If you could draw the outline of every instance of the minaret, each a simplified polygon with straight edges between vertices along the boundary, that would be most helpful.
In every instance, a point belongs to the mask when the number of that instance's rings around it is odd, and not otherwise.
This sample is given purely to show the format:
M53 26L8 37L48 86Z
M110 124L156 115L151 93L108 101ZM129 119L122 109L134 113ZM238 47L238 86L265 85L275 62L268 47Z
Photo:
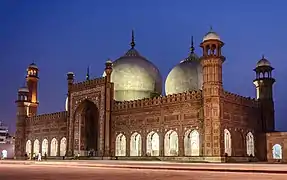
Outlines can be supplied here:
M27 87L23 87L18 90L18 97L16 101L15 102L17 105L17 117L16 124L15 143L15 156L18 157L24 157L25 152L26 134L26 118L28 117L29 113L30 101L28 100L29 96L29 91Z
M37 115L37 110L39 102L38 101L38 81L39 79L38 74L39 70L35 63L31 63L27 69L27 77L26 75L27 88L29 89L29 93L28 100L31 102L29 110L29 116Z
M222 54L221 48L223 47L224 43L221 41L219 36L211 28L209 32L205 35L202 42L200 46L203 50L203 54L201 58L201 62L203 74L203 99L204 121L204 137L202 141L203 145L203 156L217 157L219 161L224 154L224 146L222 138L224 133L221 127L222 112L223 81L222 83L222 65L225 59L225 58Z
M112 155L111 150L111 117L112 103L114 91L113 83L111 81L112 65L113 65L111 60L107 60L105 64L105 72L106 76L105 78L106 82L105 89L106 87L105 94L105 117L105 139L104 141L105 145L104 156L108 157Z
M75 76L73 72L68 72L67 75L68 92L67 97L67 125L68 129L72 129L74 128L69 126L72 126L72 123L70 121L73 119L69 117L72 117L71 106L71 97L72 87L74 83L74 76ZM68 135L67 142L67 156L73 156L73 152L72 141L73 141L72 132L69 130Z
M256 78L253 82L256 88L256 96L257 98L260 102L261 106L262 124L262 128L264 132L271 132L275 131L274 107L273 96L273 84L275 83L275 79L272 76L272 72L274 69L271 65L271 63L263 56L262 55L262 59L258 61L255 69L254 70L256 74Z

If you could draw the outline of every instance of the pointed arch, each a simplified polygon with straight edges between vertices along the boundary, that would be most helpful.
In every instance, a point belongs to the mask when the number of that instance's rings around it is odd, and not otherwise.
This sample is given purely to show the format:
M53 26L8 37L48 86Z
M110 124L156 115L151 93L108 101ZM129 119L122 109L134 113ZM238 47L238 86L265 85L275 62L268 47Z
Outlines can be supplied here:
M151 156L159 156L159 137L158 133L157 133L153 131L151 131L147 136L146 142L147 144L147 154Z
M141 156L142 146L142 139L140 134L136 132L131 135L130 144L130 156Z
M60 141L60 156L65 156L66 154L67 141L65 137L63 137Z
M253 134L250 132L248 132L246 136L246 147L247 155L250 156L254 156L255 154L254 138Z
M199 156L200 154L200 141L199 132L196 130L187 130L184 137L184 144L185 156Z
M50 156L57 156L58 152L58 142L56 138L54 138L51 140L50 151Z
M45 156L43 155L48 154L48 140L46 139L45 138L42 142L42 156Z
M26 153L29 157L30 154L31 156L32 146L31 140L27 140L26 145Z
M275 144L272 148L272 155L273 159L277 159L278 160L282 159L282 146L279 144Z
M117 135L116 140L116 154L114 155L119 156L126 156L126 138L124 134L121 133Z
M232 150L232 145L231 136L230 132L226 129L224 129L224 144L225 154L228 154L226 155L231 156Z
M164 152L165 156L178 156L178 135L175 130L170 130L165 134L164 143Z
M91 150L97 151L99 143L98 140L100 125L99 122L99 113L97 105L93 102L87 99L83 101L82 101L80 105L77 108L74 114L74 127L73 132L74 140L73 138L74 144L74 150L78 152L83 152L80 154L86 154Z
M36 139L33 144L33 152L35 155L39 154L40 150L40 144L38 139Z

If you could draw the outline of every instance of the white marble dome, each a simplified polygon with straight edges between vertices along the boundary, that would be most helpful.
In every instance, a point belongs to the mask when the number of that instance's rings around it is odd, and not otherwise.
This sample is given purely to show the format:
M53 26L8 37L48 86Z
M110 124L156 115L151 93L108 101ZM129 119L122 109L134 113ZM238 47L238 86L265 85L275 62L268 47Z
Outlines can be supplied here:
M203 80L202 69L198 56L195 53L191 52L191 54L172 69L168 75L165 84L165 91L167 95L181 93L183 92L202 89Z
M144 57L140 55L140 54L135 48L134 36L134 32L132 30L132 40L130 44L131 46L130 50L122 56L113 62L113 70L111 76L111 80L114 84L114 99L117 101L127 101L140 99L153 97L162 93L162 77L157 67L151 62ZM102 75L105 76L105 71Z
M220 38L218 34L211 29L203 38L203 42L209 40L220 40Z
M146 98L150 98L156 94L162 94L162 78L160 73L156 66L145 58L139 54L137 50L132 47L126 54L113 62L113 70L111 76L111 80L114 84L115 93L114 96L115 100L120 101L126 101Z

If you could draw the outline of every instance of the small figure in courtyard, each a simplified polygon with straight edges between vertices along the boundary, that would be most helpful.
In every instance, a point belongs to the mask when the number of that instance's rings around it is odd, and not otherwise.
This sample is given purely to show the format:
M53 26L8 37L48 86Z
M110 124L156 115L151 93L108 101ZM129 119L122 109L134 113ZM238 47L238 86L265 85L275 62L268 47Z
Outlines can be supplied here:
M45 152L44 156L44 160L47 161L47 153Z
M80 153L77 154L77 158L79 161L80 155Z
M43 160L41 158L41 153L38 153L38 161L39 161Z

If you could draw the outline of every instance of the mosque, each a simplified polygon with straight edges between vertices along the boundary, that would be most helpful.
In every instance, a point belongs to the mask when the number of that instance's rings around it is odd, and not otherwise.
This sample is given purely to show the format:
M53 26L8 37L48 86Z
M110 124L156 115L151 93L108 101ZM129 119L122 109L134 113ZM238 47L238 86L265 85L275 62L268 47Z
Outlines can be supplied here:
M196 55L192 41L189 56L178 63L169 73L165 82L165 96L162 92L163 79L157 67L135 49L134 32L132 36L131 47L125 54L114 61L109 60L105 62L104 76L92 79L87 75L86 81L76 83L73 71L67 74L67 92L66 111L47 114L38 115L37 111L39 104L37 96L38 92L39 68L33 63L28 67L26 79L27 85L18 90L17 107L17 114L15 152L16 158L20 158L27 154L47 154L50 158L79 156L83 158L90 156L94 158L119 159L151 159L185 161L218 162L235 161L239 162L250 161L257 161L286 162L287 158L284 154L284 140L287 136L286 132L275 132L274 117L273 86L275 80L272 76L273 68L268 60L263 57L258 61L254 70L255 76L253 81L256 91L256 98L244 97L224 90L222 76L222 65L226 59L223 55L222 50L224 43L216 32L211 30L204 36L200 46L203 50L201 56Z

